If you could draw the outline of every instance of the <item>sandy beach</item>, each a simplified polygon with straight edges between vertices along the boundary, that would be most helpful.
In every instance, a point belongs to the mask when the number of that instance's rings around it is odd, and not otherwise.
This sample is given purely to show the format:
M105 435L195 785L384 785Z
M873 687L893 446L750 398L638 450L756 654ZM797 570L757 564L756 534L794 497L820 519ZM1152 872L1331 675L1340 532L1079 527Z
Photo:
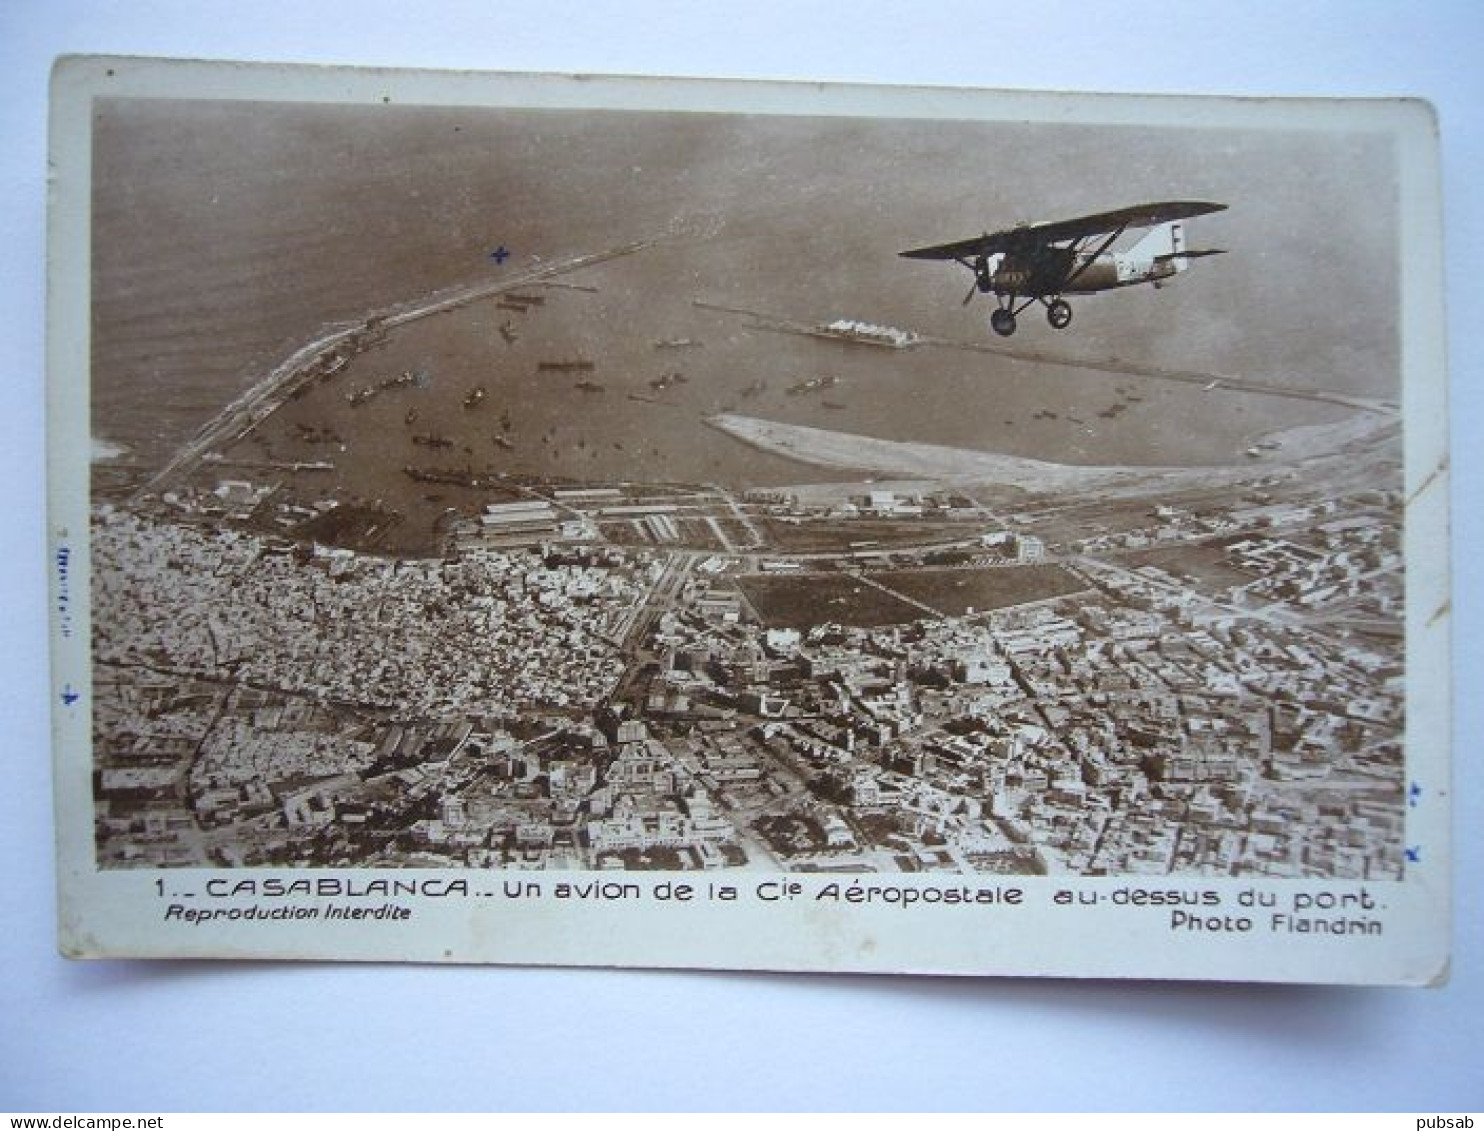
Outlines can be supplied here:
M707 418L706 424L756 448L814 466L912 478L982 482L1038 493L1118 489L1150 484L1176 482L1192 486L1217 484L1251 476L1264 468L1332 454L1348 444L1363 440L1395 424L1389 417L1365 412L1331 424L1299 427L1271 434L1268 439L1275 444L1271 460L1242 466L1192 467L1154 466L1079 466L941 445L895 441L761 419L724 412Z

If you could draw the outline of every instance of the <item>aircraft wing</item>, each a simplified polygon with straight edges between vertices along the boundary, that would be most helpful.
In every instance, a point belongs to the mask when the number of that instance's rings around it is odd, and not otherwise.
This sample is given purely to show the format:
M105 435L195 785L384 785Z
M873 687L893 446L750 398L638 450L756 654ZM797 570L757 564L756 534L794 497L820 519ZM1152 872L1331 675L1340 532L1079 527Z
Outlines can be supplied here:
M1040 246L1115 232L1125 228L1143 228L1223 210L1226 204L1198 201L1168 201L1143 204L1067 220L1027 224L965 240L901 252L901 257L938 260L955 260L991 255L1017 248Z

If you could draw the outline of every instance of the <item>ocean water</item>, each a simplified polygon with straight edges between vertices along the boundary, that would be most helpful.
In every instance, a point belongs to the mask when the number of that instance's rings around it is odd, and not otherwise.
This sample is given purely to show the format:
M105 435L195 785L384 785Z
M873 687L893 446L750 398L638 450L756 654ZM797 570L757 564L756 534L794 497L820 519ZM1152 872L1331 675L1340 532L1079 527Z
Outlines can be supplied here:
M764 456L704 426L705 414L723 410L888 438L976 448L1079 464L1225 463L1264 432L1336 418L1334 407L950 350L889 351L749 328L747 318L696 308L697 299L816 323L848 316L956 339L989 341L988 304L960 305L968 276L952 266L899 260L896 251L1006 221L1178 195L1231 201L1192 242L1232 246L1159 293L1148 287L1076 300L1073 329L1057 335L1030 309L1015 345L1372 396L1396 396L1397 332L1387 209L1337 190L1325 199L1326 229L1305 212L1317 186L1384 182L1392 155L1370 143L1268 135L1119 134L1105 130L915 123L111 100L98 103L94 151L93 435L118 454L99 465L125 480L159 466L225 404L325 326L425 294L644 238L655 247L563 279L593 290L542 289L548 302L522 315L483 305L409 325L342 376L357 380L425 369L437 390L422 426L459 434L456 452L467 463L538 474L754 485L819 477L789 461ZM371 476L402 466L407 426L390 398L359 411L364 437L345 461ZM460 401L476 385L512 417L509 448ZM539 371L540 360L592 359L597 392ZM683 372L657 406L637 400L664 371ZM836 382L825 392L789 395L788 387L823 376ZM657 350L655 342L684 336L703 343L689 350ZM317 426L331 407L307 403L294 410ZM1113 201L1077 182L1121 185ZM1323 254L1324 287L1308 285Z

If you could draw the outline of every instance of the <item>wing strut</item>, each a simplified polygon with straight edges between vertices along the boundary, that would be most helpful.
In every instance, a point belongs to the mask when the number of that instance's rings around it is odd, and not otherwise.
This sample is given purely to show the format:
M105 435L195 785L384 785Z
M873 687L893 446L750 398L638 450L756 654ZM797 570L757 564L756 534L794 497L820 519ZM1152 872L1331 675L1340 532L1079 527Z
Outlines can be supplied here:
M1082 260L1081 265L1074 270L1061 284L1063 290L1076 281L1082 274L1086 272L1099 256L1108 250L1111 246L1124 232L1129 225L1124 224L1113 231L1104 239L1099 244L1096 250L1086 257L1082 258L1081 244L1085 241L1079 239L1073 246L1074 255Z

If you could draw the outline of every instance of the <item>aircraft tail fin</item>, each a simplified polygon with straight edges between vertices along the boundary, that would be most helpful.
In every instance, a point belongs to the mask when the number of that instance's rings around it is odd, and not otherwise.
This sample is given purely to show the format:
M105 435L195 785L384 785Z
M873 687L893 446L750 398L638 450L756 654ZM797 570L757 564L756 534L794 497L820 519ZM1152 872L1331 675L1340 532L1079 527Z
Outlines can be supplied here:
M1188 266L1183 225L1177 221L1152 226L1129 250L1128 254L1131 258L1142 259L1152 262L1170 262L1177 272L1186 270Z

